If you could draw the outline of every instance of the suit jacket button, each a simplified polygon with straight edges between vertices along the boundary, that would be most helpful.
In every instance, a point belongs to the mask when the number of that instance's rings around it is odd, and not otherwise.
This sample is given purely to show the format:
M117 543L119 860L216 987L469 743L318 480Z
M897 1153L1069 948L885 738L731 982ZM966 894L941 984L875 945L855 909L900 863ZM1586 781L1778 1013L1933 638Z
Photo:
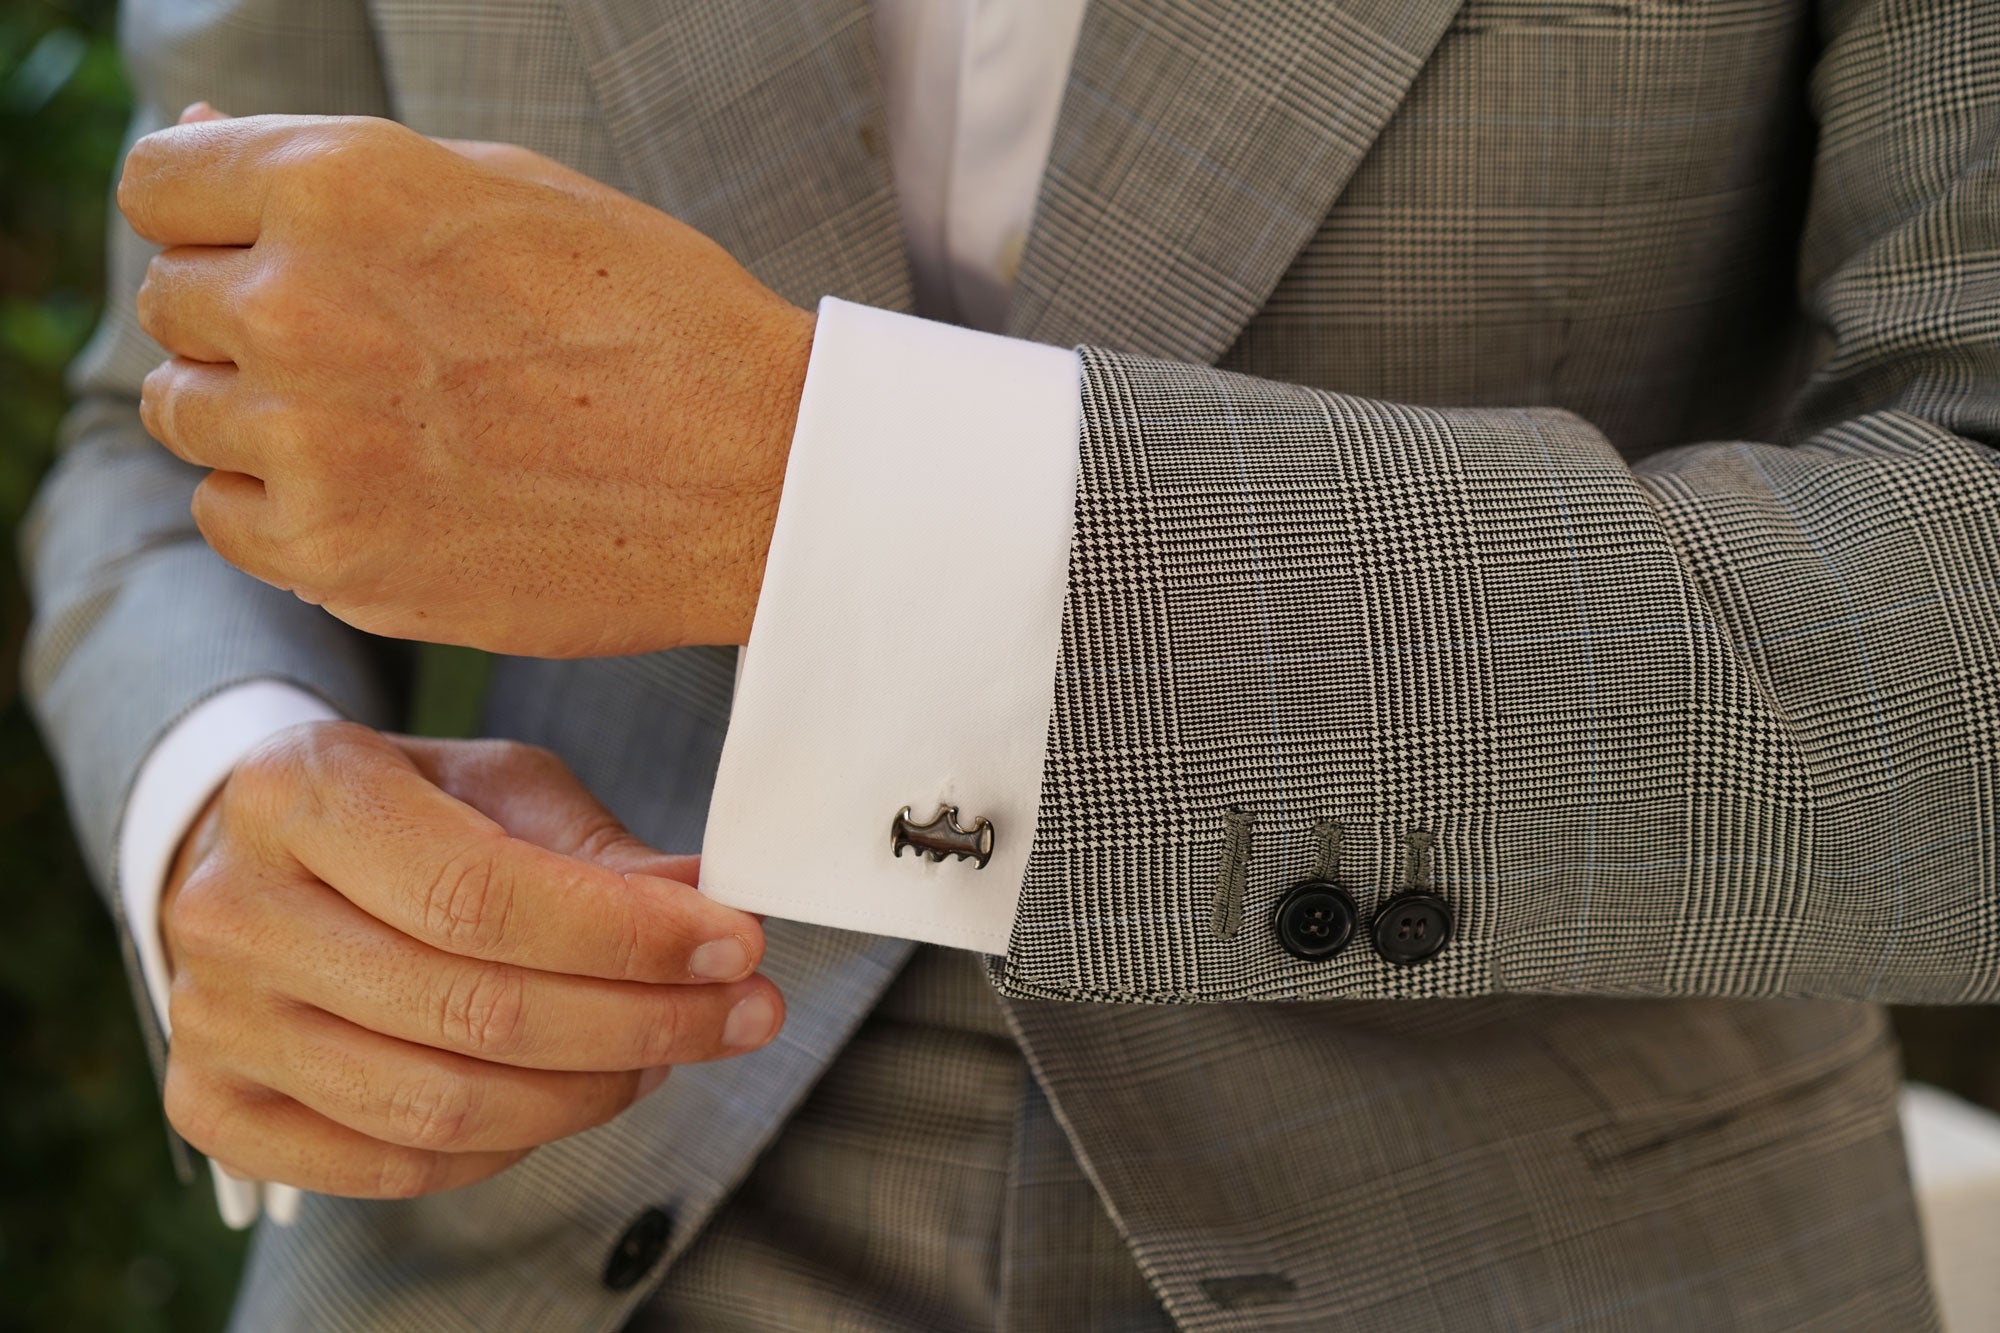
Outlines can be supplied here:
M1327 880L1309 879L1296 884L1279 904L1273 922L1274 929L1283 947L1294 956L1306 960L1324 960L1339 952L1352 936L1359 916L1352 897L1337 884Z
M1420 963L1438 952L1450 938L1454 922L1452 911L1443 900L1430 893L1406 892L1393 897L1379 912L1373 924L1374 945L1379 955L1389 962L1406 965Z
M639 1214L618 1240L609 1257L603 1275L603 1284L610 1290L623 1291L633 1287L652 1269L666 1249L671 1231L671 1221L667 1213L655 1208L649 1208Z

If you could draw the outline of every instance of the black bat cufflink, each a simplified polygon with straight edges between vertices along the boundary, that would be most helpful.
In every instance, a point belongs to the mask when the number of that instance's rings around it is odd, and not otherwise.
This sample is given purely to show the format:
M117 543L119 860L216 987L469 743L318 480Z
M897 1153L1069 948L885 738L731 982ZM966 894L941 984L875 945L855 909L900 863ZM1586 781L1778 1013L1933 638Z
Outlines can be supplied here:
M892 823L892 846L894 854L900 858L905 848L914 848L920 856L929 856L933 862L941 862L947 855L976 860L978 868L985 868L993 852L995 841L994 827L986 817L977 817L970 828L961 827L958 821L959 812L957 806L947 805L929 822L921 825L913 822L910 807L903 807Z

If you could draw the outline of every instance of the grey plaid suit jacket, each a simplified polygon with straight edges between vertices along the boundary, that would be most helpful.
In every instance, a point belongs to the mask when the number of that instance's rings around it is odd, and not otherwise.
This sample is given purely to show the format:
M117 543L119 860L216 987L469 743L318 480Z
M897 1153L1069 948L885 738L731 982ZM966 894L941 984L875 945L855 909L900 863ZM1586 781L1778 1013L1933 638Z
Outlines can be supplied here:
M1099 0L1088 11L1009 331L1086 347L1081 485L1038 835L1012 947L991 973L1026 1055L1144 1272L1185 1329L1924 1327L1932 1320L1893 1110L1894 1058L1876 1002L1993 999L2000 973L2000 6L1973 0ZM864 0L371 0L133 0L126 41L150 117L202 96L232 110L390 113L427 132L524 142L708 231L785 296L908 305ZM406 1204L312 1200L298 1228L262 1238L243 1317L253 1327L612 1329L644 1295L600 1284L608 1248L643 1207L673 1211L672 1262L906 957L902 943L773 922L770 970L792 1002L787 1033L761 1055L683 1071L635 1111L467 1192ZM251 675L289 677L372 722L395 717L386 650L222 566L188 525L190 475L142 437L133 390L155 356L128 313L144 252L126 237L107 325L82 364L70 447L26 534L40 610L29 674L86 843L106 880L122 792L152 739L202 696ZM678 849L697 841L728 703L729 657L699 650L617 661L501 664L488 727L555 747L642 836ZM1408 832L1434 836L1429 882L1457 913L1453 941L1421 967L1395 968L1361 945L1318 964L1285 954L1268 926L1276 899L1311 867L1318 819L1346 827L1343 875L1367 912L1396 887ZM1226 858L1229 811L1253 821L1246 863Z

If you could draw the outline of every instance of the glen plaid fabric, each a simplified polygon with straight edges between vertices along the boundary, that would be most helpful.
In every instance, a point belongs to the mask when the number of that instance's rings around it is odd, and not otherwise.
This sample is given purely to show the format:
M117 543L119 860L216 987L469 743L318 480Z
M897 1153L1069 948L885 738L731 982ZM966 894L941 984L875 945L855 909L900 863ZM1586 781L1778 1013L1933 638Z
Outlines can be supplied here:
M1738 200L1786 198L1782 155L1803 146L1774 109L1796 89L1768 75L1799 35L1791 6L1661 7L1658 33L1545 40L1512 58L1438 55L1402 113L1424 150L1384 138L1370 179L1356 182L1229 360L1248 368L1287 331L1338 377L1339 394L1105 351L1088 353L1078 518L1037 845L1001 982L1015 995L1177 1001L1556 992L1808 996L1952 1002L2000 995L2000 452L2000 8L1877 0L1826 6L1813 92L1821 123L1800 257L1808 307L1831 339L1777 444L1752 442L1754 399L1717 443L1679 443L1710 417L1770 282L1747 262L1769 238L1716 222ZM1228 810L1256 817L1243 917L1260 924L1310 864L1314 820L1341 819L1364 914L1399 886L1407 831L1433 833L1432 877L1457 910L1457 937L1431 963L1406 969L1357 947L1328 962L1292 959L1270 930L1210 928ZM1194 144L1136 159L1111 193L1066 158L1053 193L1115 233L1124 195L1249 189ZM1532 387L1479 358L1549 306L1562 309ZM1606 424L1543 408L1435 409L1382 399L1477 400L1565 400ZM1462 10L1481 35L1524 22L1518 6ZM1707 27L1699 64L1683 66L1668 32ZM1264 143L1298 115L1288 107L1246 113ZM1199 341L1134 308L1132 331ZM1458 349L1433 358L1409 343L1445 332ZM1554 170L1591 182L1577 195L1550 191ZM1405 360L1371 359L1369 344L1405 345ZM1591 136L1584 116L1610 116L1620 132Z
M1183 1329L1927 1327L1932 1321L1892 1107L1893 1055L1871 998L1983 998L1991 989L1995 728L1996 13L1976 0L1181 0L1089 9L1010 328L1088 347L1083 470L1043 816L1016 942L997 972L1010 1028L1071 1148L1161 1303ZM707 229L788 298L908 302L861 4L352 0L133 0L126 40L150 118L203 96L228 109L393 112L424 132L524 142ZM907 945L774 921L769 969L791 1001L787 1033L758 1056L680 1071L636 1111L469 1191L400 1205L312 1199L298 1228L261 1235L238 1322L248 1329L616 1329L647 1296L601 1283L611 1246L644 1208L674 1216L659 1281L748 1174L910 955ZM123 789L153 738L198 698L254 674L295 679L371 722L394 720L395 661L376 645L224 569L185 520L191 476L144 439L131 404L155 351L127 313L144 252L121 236L108 324L82 365L70 448L25 535L40 614L27 673L88 848L104 876ZM554 747L642 837L680 849L697 839L727 706L729 655L694 651L609 662L500 664L487 727ZM1408 830L1436 836L1432 883L1457 909L1459 938L1423 968L1393 972L1358 946L1314 970L1278 954L1267 929L1274 896L1309 864L1312 819L1346 823L1342 872L1368 908L1395 879ZM1223 811L1254 817L1239 929L1213 934Z
M1173 1328L1079 1165L1004 1021L976 954L923 946L757 1166L631 1323L626 1333L808 1333L830 1329L893 1329L916 1333L1041 1333L1067 1327L1101 1333L1165 1333Z

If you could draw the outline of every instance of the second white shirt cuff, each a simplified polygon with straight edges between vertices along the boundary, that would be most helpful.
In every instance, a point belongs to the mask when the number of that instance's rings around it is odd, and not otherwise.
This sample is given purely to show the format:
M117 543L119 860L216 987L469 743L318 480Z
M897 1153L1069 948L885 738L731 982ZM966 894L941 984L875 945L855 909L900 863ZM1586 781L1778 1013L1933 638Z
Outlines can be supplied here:
M170 1035L169 981L160 930L159 905L174 857L209 798L246 754L270 737L296 724L337 719L338 713L315 695L281 680L259 679L228 687L185 713L159 740L140 767L121 819L117 853L117 891L160 1030ZM219 1211L232 1229L248 1228L262 1210L283 1224L296 1218L300 1192L289 1186L236 1179L210 1164Z
M1080 362L1073 351L966 330L831 299L823 301L752 636L743 663L703 845L702 890L743 910L999 954L1006 950L1036 819L1073 525L1080 405ZM905 804L920 823L948 804L995 825L990 863L892 853L891 824Z
M162 1032L169 1031L167 970L159 930L159 902L175 855L200 812L244 755L275 734L297 724L335 719L339 715L321 699L298 687L279 680L258 679L224 689L187 712L163 736L143 762L126 804L119 831L117 862L118 893Z

